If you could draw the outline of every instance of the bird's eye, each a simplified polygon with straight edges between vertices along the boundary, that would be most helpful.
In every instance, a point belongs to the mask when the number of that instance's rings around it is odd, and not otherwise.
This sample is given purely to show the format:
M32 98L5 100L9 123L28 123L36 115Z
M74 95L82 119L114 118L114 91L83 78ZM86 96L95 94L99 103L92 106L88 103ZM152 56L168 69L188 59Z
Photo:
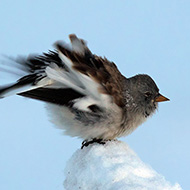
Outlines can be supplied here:
M146 92L145 95L147 97L151 97L152 95L152 93L150 92Z

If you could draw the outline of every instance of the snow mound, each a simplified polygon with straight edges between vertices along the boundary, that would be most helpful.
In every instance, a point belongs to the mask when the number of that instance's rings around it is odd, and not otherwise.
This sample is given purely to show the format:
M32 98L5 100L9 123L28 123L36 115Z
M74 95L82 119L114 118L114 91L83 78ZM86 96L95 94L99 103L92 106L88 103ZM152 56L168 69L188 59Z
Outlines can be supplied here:
M68 162L65 171L66 178L64 182L64 186L66 190L130 190L182 190L179 184L176 184L173 186L160 175L149 166L142 162L135 152L130 149L128 145L123 142L119 141L112 141L107 143L104 145L96 144L96 143L82 149L77 150Z

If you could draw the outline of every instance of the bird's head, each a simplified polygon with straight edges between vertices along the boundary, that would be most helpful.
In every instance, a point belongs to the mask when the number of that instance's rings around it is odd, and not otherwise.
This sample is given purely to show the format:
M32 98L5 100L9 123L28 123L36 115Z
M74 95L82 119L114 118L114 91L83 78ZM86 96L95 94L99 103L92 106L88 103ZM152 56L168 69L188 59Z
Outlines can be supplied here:
M168 101L169 99L165 97L159 93L159 90L156 84L152 78L150 76L141 74L142 75L137 75L128 79L129 87L129 92L132 99L133 104L135 104L135 107L136 111L140 111L146 117L147 117L152 114L156 110L158 106L158 102Z

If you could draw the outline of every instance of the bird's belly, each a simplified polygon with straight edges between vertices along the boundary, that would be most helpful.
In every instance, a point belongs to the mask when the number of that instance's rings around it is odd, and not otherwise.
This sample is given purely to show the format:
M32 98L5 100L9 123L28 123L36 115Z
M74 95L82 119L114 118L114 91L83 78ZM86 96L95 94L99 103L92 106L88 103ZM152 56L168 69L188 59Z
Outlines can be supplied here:
M85 140L94 138L108 140L113 139L119 136L122 117L122 113L120 108L116 106L115 108L108 110L110 111L99 115L80 112L74 112L68 109L67 107L54 105L52 104L48 104L47 107L50 114L50 119L56 126L57 127L64 130L64 134L71 136L76 136Z

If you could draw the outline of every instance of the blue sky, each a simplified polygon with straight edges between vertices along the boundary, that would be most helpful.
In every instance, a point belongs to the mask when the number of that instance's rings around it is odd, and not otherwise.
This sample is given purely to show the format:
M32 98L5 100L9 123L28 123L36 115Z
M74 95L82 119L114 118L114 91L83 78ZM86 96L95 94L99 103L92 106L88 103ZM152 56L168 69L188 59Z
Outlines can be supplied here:
M53 48L52 44L56 41L61 39L68 41L67 34L74 33L88 41L88 45L93 52L115 62L123 74L128 77L141 73L146 73L153 77L160 89L161 93L170 98L171 102L160 103L159 110L154 116L141 126L131 135L122 139L137 153L144 162L149 164L158 172L165 176L165 178L173 183L178 182L184 190L190 188L189 180L190 174L190 105L189 101L190 93L190 12L190 1L156 0L111 1L99 0L94 1L82 0L72 0L68 1L62 0L41 0L37 1L21 0L0 0L0 54L16 57L18 55L27 55L31 53L41 53ZM62 185L64 178L63 172L66 162L76 150L80 148L81 140L65 136L49 122L43 103L32 100L25 99L21 97L15 96L0 100L0 151L0 189L7 190L17 189L22 190L44 189L49 190L55 189L59 190L64 189ZM4 84L9 79L4 75L0 75L0 84Z

